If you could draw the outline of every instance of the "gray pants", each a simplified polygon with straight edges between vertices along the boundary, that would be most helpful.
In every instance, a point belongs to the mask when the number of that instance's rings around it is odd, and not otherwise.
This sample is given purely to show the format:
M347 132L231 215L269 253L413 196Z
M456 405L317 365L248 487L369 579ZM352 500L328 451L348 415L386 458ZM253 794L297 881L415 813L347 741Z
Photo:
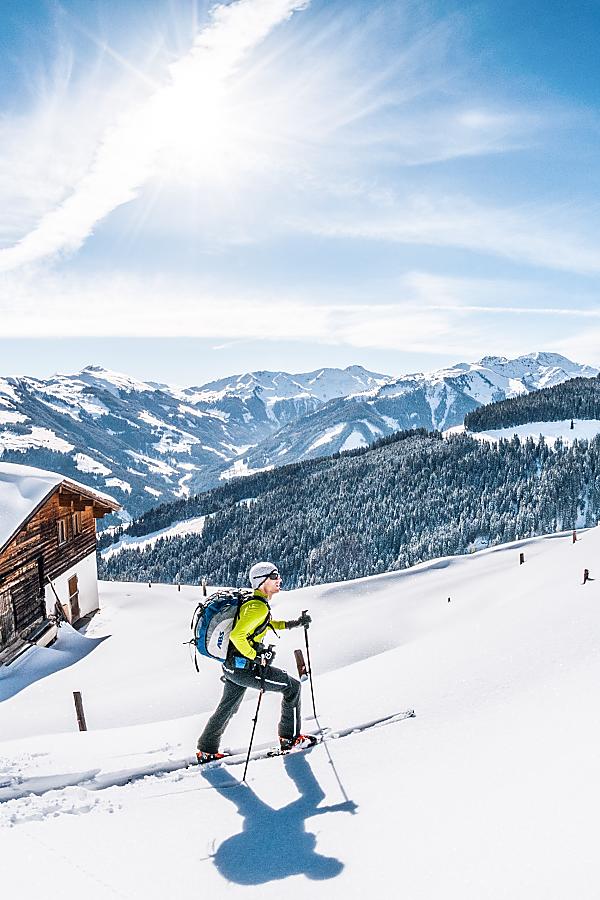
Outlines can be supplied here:
M299 734L301 729L301 686L299 681L280 669L268 665L262 674L255 674L250 668L238 669L227 661L223 666L224 678L224 688L222 697L215 711L210 718L198 740L197 749L209 753L217 753L221 738L231 718L239 708L247 688L258 690L262 688L269 692L282 693L281 716L278 728L279 737L292 738Z

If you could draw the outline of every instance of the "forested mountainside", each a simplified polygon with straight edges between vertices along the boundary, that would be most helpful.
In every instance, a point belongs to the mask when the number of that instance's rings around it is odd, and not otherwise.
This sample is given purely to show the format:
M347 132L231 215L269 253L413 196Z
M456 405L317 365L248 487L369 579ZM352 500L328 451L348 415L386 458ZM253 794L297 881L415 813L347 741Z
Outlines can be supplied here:
M100 562L101 578L196 583L204 576L213 584L244 585L251 561L272 558L280 567L288 587L340 580L405 568L426 559L468 552L475 548L571 527L596 524L600 514L600 438L566 447L559 439L552 450L544 441L501 441L495 446L461 434L445 439L441 434L421 431L400 432L365 449L289 466L244 479L187 501L169 505L144 518L146 530L162 527L178 518L207 514L203 534L159 541L143 550L126 550Z
M557 385L479 407L466 415L464 421L465 426L469 431L478 432L505 428L533 422L546 422L573 419L600 419L600 375L593 378L574 378Z

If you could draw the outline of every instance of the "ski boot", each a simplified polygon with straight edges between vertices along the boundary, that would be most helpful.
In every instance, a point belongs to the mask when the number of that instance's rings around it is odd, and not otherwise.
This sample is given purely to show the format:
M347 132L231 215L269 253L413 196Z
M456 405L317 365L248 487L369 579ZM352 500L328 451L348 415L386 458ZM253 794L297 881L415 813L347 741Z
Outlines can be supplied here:
M317 738L312 735L306 735L300 734L292 738L284 738L280 737L280 750L285 753L294 750L302 750L307 749L313 746L317 743Z
M220 753L212 753L201 751L197 751L196 755L197 759L198 765L203 765L207 763L220 760L224 758L228 754Z

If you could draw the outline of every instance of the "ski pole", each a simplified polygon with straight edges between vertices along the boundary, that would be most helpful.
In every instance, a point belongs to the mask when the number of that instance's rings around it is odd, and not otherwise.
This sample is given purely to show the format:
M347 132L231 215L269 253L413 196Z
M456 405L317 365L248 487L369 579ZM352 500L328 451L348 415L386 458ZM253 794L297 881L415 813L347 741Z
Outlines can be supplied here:
M47 581L50 586L55 597L55 613L57 621L57 625L60 626L61 620L68 623L68 619L65 613L53 583L49 576L47 576Z
M313 710L314 717L317 718L314 693L312 671L310 656L309 644L308 637L308 626L305 626L305 640L307 656L308 672L309 676ZM305 610L302 612L302 616L309 611Z
M246 775L249 763L253 741L258 719L259 711L264 691L264 686L260 688L259 696L255 716L253 720L253 727L246 759L242 782L246 782Z
M264 657L261 661L262 674L261 675L261 686L254 719L253 720L253 727L249 744L242 781L242 782L246 782L246 775L249 763L255 732L257 724L260 707L263 695L265 691L264 684L266 663L265 665ZM273 645L270 645L268 649L273 650Z

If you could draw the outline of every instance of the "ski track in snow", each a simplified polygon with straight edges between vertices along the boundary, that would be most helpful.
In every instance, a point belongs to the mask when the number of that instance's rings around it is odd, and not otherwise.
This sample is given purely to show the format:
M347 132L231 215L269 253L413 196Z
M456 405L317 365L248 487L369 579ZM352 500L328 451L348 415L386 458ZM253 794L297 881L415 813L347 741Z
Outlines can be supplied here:
M113 813L115 806L111 801L94 797L95 792L106 792L116 788L130 788L143 779L148 786L152 778L161 782L177 783L190 776L197 781L197 774L208 769L244 765L248 751L241 747L230 751L229 757L199 769L194 756L162 762L119 772L95 770L85 772L33 778L10 777L8 760L0 760L0 790L0 827L65 814L82 814L99 808ZM302 752L313 753L327 743L366 731L396 724L414 716L411 710L388 715L379 719L316 732L324 734L324 739L314 747ZM256 744L250 756L250 763L271 761L272 743ZM21 767L27 760L21 759Z
M84 815L94 812L112 813L116 810L120 809L120 805L111 800L98 796L82 787L74 786L61 789L47 791L42 796L33 794L22 798L7 801L0 805L0 827L11 827L35 821L43 821L49 818L55 818L62 815Z

